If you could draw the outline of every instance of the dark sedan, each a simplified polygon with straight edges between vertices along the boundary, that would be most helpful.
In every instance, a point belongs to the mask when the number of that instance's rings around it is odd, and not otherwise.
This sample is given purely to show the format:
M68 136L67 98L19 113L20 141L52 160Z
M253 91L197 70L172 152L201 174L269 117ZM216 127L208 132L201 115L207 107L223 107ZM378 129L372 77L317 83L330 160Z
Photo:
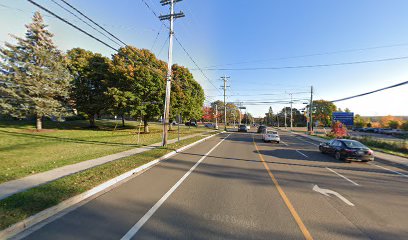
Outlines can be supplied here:
M264 129L268 128L267 127L263 125L260 125L257 130L257 133L262 133Z
M248 132L248 130L247 126L242 124L243 125L239 125L238 130L238 132Z
M366 146L359 142L354 140L342 139L334 139L319 145L319 149L322 153L326 153L331 154L338 160L345 160L346 162L350 162L353 160L360 160L365 162L374 160L374 155L373 151Z

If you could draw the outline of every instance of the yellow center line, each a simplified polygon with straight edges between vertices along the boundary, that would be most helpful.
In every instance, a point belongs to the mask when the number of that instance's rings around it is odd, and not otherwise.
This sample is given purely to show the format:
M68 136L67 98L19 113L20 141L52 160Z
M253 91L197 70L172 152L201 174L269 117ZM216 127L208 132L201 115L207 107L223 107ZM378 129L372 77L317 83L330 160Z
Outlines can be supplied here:
M269 175L271 179L275 185L279 193L286 205L293 217L299 227L305 238L305 239L309 240L313 240L313 238L301 219L297 212L291 203L289 199L281 187L264 159L262 154L260 152L253 136L253 142L259 157L261 160Z

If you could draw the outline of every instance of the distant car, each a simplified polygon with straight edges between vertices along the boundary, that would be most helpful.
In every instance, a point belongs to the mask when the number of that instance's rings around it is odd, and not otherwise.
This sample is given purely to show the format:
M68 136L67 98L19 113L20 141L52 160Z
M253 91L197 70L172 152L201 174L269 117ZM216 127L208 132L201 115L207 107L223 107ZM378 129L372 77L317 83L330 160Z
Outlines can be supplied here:
M356 131L359 132L363 130L364 129L359 127L356 127L352 128L352 131Z
M197 123L192 121L188 121L190 122L186 122L185 125L186 126L190 126L197 127Z
M353 160L360 160L364 162L370 161L374 161L374 152L366 146L358 141L346 139L334 139L319 145L319 150L323 153L327 153L333 155L338 160L343 160L347 162L351 162Z
M364 127L363 132L368 132L373 133L375 130L375 128L367 127L369 128L365 128Z
M391 134L391 133L393 129L389 128L383 128L379 130L379 133L384 134Z
M382 128L373 128L373 132L376 133L380 133L381 129Z
M241 124L240 126L239 124L238 131L239 132L248 132L248 129L246 125Z
M246 125L248 131L249 129L250 131L250 125Z
M273 130L265 129L264 129L262 133L262 138L264 142L274 142L278 143L280 142L280 138L278 132Z
M402 135L407 134L407 132L400 129L392 129L391 132L392 135Z
M268 128L267 127L263 125L260 125L257 130L257 133L262 133L264 129Z

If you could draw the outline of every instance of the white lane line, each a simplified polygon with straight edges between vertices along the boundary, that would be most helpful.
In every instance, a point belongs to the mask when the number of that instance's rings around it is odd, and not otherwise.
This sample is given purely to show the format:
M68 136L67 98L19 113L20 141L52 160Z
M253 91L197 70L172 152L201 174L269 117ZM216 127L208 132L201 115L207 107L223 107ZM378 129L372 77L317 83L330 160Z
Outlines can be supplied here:
M320 146L317 144L313 143L309 141L307 141L303 139L296 137L295 138L297 139L310 144L317 146Z
M350 179L339 173L338 173L330 168L328 167L326 167L326 169L332 172L348 181L357 186L361 186L359 184L355 182Z
M395 171L385 167L372 163L368 163L371 165L374 165L375 166L389 171L397 174L401 176L406 177L408 178L408 175L406 175L397 171Z
M132 238L140 229L153 215L159 208L168 198L181 184L194 170L206 157L222 143L225 139L229 137L230 134L222 140L217 144L202 157L201 157L195 165L186 173L179 180L157 203L137 222L121 239L122 240L128 240Z
M308 158L308 156L298 150L294 150L297 152L307 158Z
M290 146L288 144L282 141L280 142L282 143L286 146Z

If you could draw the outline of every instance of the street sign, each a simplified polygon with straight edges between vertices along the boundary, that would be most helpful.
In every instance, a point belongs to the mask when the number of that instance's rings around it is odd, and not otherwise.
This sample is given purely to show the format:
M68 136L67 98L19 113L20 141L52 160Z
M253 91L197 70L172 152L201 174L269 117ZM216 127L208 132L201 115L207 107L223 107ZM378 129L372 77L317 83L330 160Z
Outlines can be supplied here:
M333 112L332 116L333 118L333 122L337 122L338 121L346 125L347 126L353 126L354 124L354 113L352 112Z

